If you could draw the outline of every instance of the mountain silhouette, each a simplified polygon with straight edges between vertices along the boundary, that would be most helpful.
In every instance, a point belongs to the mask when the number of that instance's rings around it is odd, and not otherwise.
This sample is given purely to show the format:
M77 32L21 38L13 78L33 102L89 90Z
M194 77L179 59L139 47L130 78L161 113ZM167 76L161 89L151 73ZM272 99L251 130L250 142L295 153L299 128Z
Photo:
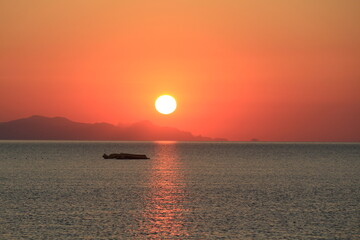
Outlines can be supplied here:
M170 127L163 127L152 124L150 121L143 121L135 123L129 126L118 125L118 126L106 123L85 123L75 122L63 117L55 117L51 118L42 116L35 115L30 117L0 123L0 139L5 140L108 140L153 141L160 140L183 141L227 141L223 138L214 138L199 136L195 136L189 132L183 131Z

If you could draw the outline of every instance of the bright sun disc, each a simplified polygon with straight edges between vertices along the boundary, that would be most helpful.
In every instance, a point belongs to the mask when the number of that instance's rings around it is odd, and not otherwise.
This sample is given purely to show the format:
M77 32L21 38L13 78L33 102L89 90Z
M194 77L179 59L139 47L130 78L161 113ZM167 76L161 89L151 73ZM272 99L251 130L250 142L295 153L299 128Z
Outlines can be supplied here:
M171 96L169 95L163 95L159 97L158 97L155 103L155 107L157 111L163 114L169 114L175 111L175 110L177 106L176 100Z

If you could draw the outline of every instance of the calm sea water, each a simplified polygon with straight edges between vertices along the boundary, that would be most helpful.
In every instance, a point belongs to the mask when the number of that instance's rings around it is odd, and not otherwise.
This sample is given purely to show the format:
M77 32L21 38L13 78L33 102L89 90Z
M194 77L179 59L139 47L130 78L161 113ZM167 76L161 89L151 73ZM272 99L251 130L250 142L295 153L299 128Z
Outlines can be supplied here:
M278 143L203 143L171 142L9 142L1 141L0 149L0 239L360 239L360 144ZM103 160L101 154L113 152L145 153L151 160Z

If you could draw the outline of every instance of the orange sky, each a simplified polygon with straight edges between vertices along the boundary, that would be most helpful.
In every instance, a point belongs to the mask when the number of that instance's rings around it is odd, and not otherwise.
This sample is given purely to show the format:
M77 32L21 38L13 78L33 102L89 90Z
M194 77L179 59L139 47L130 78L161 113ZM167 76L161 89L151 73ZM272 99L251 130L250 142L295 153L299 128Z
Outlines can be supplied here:
M255 138L266 141L360 141L360 1L356 0L247 0L215 0L211 1L189 0L143 0L115 1L75 0L59 1L37 0L0 1L0 121L6 121L35 114L47 116L63 116L76 121L91 122L129 123L147 119L158 125L171 126L207 136L246 141ZM170 94L177 98L178 108L174 114L165 116L155 112L154 101L160 94Z

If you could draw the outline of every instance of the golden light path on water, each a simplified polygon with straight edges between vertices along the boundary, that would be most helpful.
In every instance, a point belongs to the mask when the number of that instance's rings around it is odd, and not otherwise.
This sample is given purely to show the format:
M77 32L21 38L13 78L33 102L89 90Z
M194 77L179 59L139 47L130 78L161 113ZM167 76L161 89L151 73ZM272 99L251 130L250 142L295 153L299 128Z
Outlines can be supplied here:
M156 157L152 163L149 184L149 193L144 212L144 216L145 221L141 227L142 232L148 236L157 239L184 237L189 236L184 225L184 214L187 210L183 206L184 200L184 191L185 187L184 178L178 156L175 142L160 143L156 145Z

